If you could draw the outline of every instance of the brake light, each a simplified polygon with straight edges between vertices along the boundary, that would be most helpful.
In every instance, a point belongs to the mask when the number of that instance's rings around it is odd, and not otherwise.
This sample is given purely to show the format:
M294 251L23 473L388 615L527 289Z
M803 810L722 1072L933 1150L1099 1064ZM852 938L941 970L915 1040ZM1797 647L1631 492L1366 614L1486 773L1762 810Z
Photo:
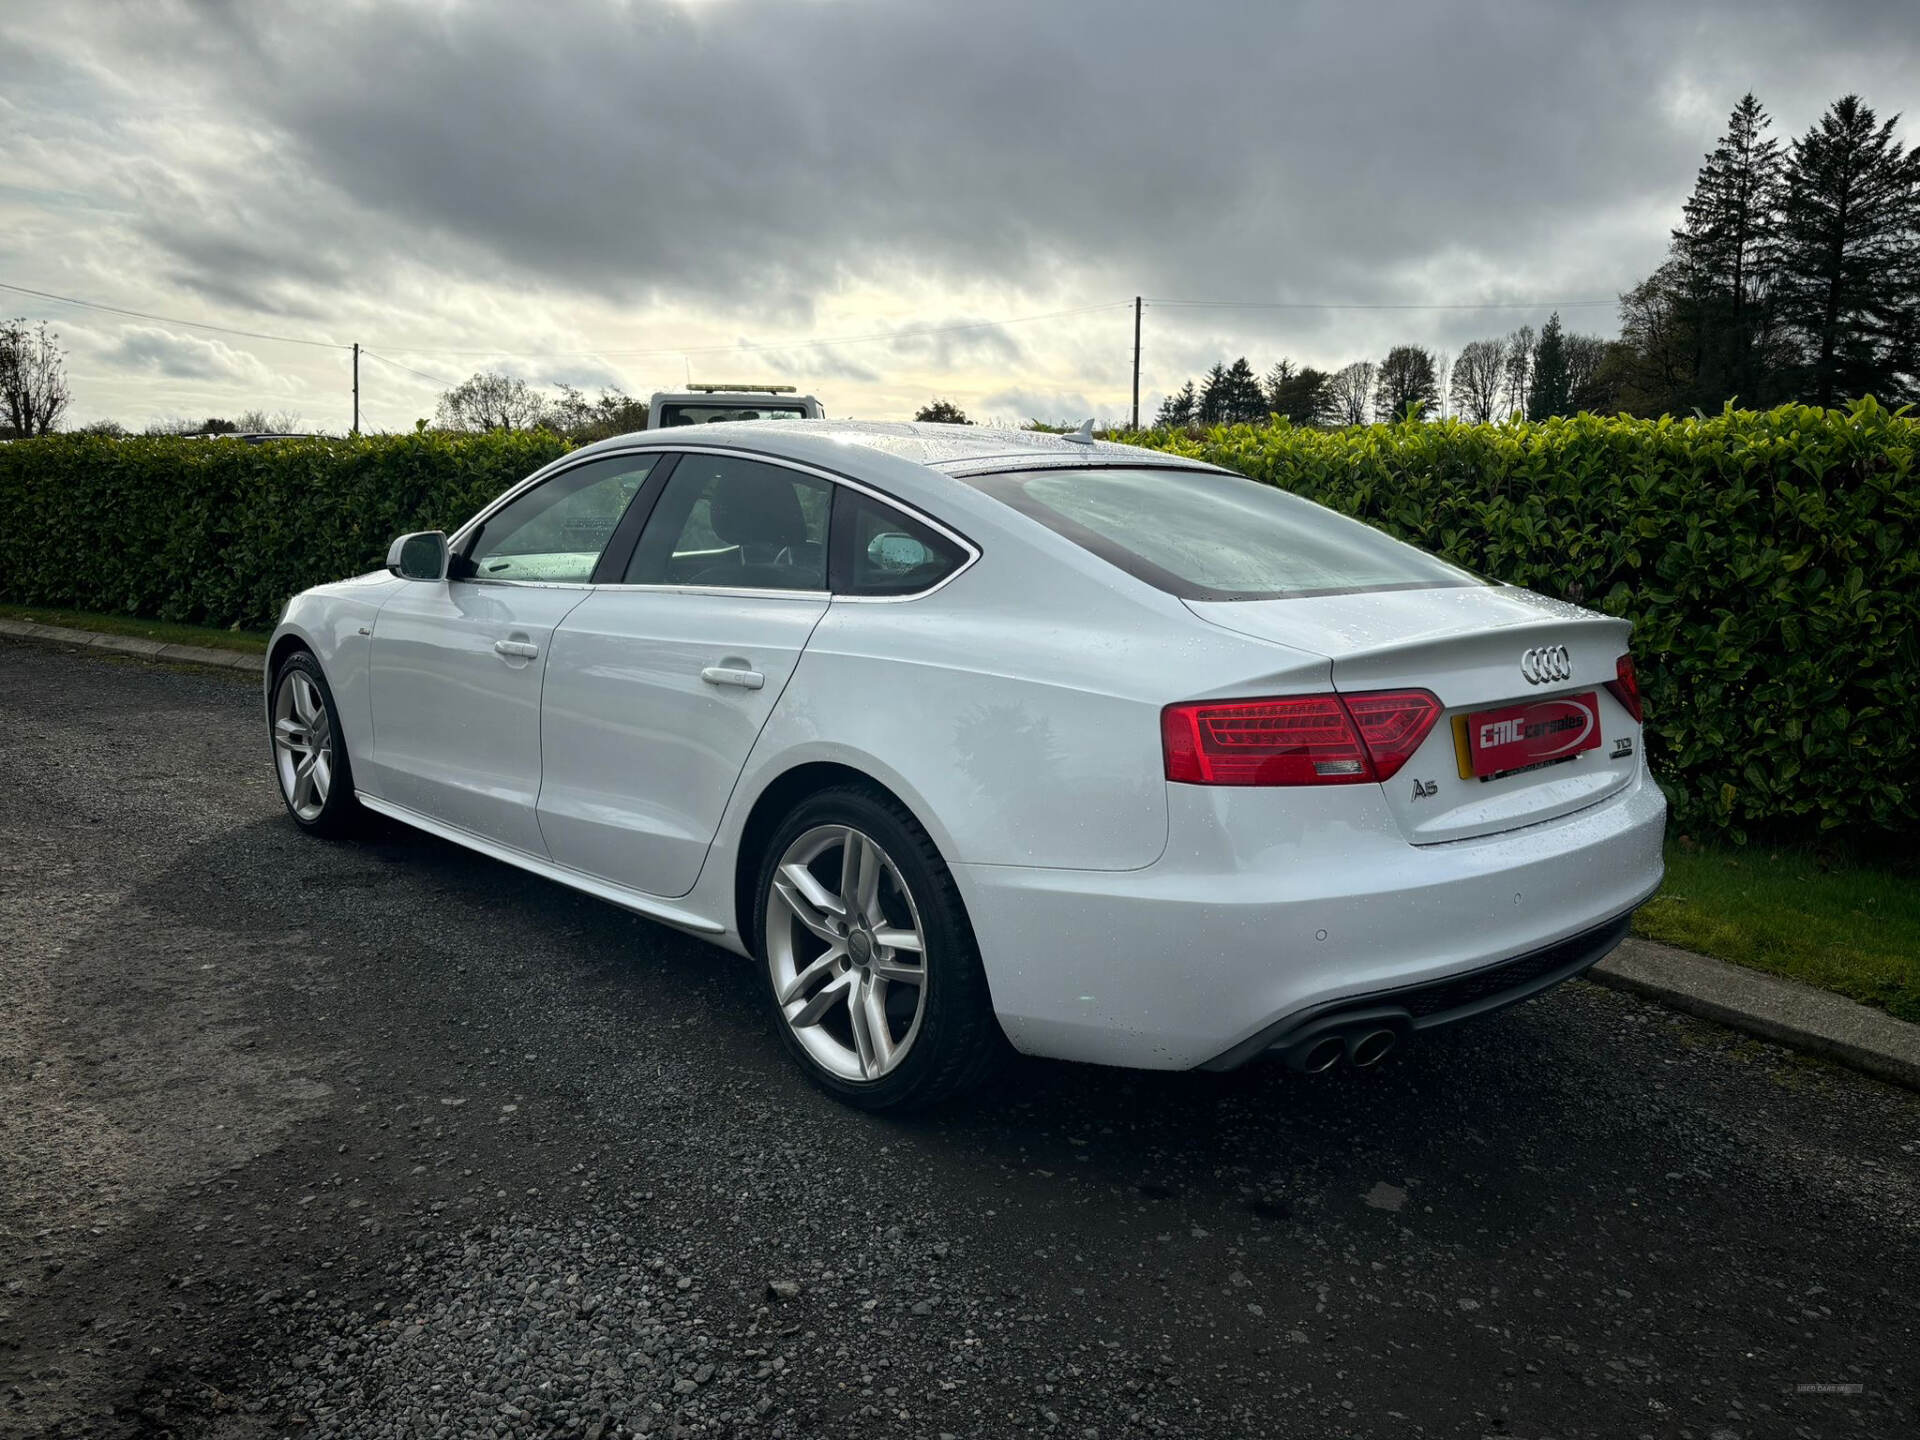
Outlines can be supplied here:
M1379 692L1346 697L1345 702L1367 748L1379 780L1389 780L1412 757L1441 714L1441 705L1431 693L1421 690L1398 692Z
M1644 704L1638 684L1634 663L1630 654L1622 654L1616 661L1616 680L1606 682L1606 687L1628 712L1636 723L1642 723L1644 718Z
M1175 704L1162 710L1162 729L1166 779L1175 782L1206 785L1277 786L1365 783L1387 779L1402 767L1440 716L1440 703L1426 691L1406 691L1351 696L1325 695Z

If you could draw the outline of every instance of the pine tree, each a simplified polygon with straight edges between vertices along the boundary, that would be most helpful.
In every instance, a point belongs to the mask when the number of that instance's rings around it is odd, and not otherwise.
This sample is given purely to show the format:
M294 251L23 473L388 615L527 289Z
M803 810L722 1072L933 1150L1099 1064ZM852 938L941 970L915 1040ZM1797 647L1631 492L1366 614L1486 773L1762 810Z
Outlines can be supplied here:
M1893 135L1895 118L1882 124L1857 95L1836 100L1820 121L1792 146L1780 239L1782 316L1803 347L1801 393L1823 407L1843 399L1872 393L1885 402L1901 403L1915 394L1915 332L1920 326L1920 268L1914 255L1920 244L1920 150L1906 152Z
M1672 232L1672 254L1685 285L1682 298L1695 347L1692 404L1715 410L1734 397L1750 404L1763 404L1774 398L1774 295L1783 164L1779 142L1765 133L1771 121L1750 92L1735 105L1726 131L1699 171L1694 191L1683 209L1683 226Z
M1227 392L1226 417L1228 423L1260 423L1265 421L1268 413L1265 391L1246 358L1242 357L1233 362L1226 375Z
M1167 395L1163 400L1155 420L1156 427L1186 429L1195 423L1197 399L1193 382L1190 378L1179 391Z
M1216 363L1207 373L1200 392L1196 414L1197 422L1203 425L1218 425L1226 422L1230 400L1228 375L1224 363Z
M1286 395L1297 374L1296 367L1290 359L1283 357L1267 374L1264 381L1267 408L1274 413L1284 413L1278 401L1280 397Z
M1531 380L1527 392L1526 415L1531 422L1571 413L1571 378L1565 340L1559 316L1556 311L1542 329L1534 354Z

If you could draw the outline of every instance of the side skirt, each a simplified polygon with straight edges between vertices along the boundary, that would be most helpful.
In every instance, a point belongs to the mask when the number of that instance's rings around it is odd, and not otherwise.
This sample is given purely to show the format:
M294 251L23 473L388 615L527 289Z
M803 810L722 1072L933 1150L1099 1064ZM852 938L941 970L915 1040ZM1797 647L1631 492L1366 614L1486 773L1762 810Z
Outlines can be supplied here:
M455 826L446 824L379 797L361 793L356 798L363 807L468 849L677 928L700 935L713 936L725 933L723 925L652 897L620 887L563 866L524 853Z

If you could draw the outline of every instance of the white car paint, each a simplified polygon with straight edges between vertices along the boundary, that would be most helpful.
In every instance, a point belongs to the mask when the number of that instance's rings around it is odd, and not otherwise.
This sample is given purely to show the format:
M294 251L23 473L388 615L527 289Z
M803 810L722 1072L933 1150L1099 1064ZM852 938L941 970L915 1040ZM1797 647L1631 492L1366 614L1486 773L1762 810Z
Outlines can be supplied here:
M1453 712L1534 698L1515 668L1522 650L1549 637L1572 655L1570 690L1603 687L1626 644L1625 623L1504 586L1408 590L1256 601L1189 601L1153 587L957 477L976 471L1089 465L1205 468L1129 447L967 427L768 421L622 436L566 457L509 492L486 513L582 459L637 451L731 450L874 494L964 541L966 562L927 594L888 598L683 586L401 580L383 573L314 588L291 600L272 641L268 678L288 644L312 649L333 687L359 796L371 808L747 954L738 880L759 858L742 850L756 802L803 765L843 765L884 785L914 813L949 864L976 933L1001 1026L1028 1053L1127 1066L1176 1069L1214 1062L1303 1010L1345 997L1462 974L1579 935L1627 913L1659 885L1665 802L1646 769L1638 723L1601 688L1607 748L1553 773L1461 784L1445 719L1393 781L1325 787L1213 788L1166 781L1158 716L1173 701L1422 686ZM754 672L755 687L702 680L716 666ZM532 658L495 653L501 640L534 646ZM1413 801L1414 780L1434 782L1436 798Z
M560 864L641 892L677 898L692 889L740 772L829 604L827 595L741 595L647 591L609 585L587 597L555 638L546 683L540 822L552 858ZM701 674L709 666L737 669L743 677L760 676L760 685L717 691Z

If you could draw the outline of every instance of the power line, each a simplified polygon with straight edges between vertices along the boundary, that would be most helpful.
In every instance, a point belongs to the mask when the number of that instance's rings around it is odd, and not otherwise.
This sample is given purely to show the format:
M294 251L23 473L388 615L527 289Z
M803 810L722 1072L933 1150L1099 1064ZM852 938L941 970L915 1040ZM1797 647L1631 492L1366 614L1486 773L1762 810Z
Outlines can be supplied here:
M941 336L1069 317L1121 308L1133 302L1118 301L1029 315L941 326L819 338L798 337L779 341L742 344L716 344L639 348L593 348L546 351L514 351L498 347L460 348L391 344L388 348L412 354L458 356L496 356L513 359L601 357L632 357L757 352L795 348L799 349ZM351 344L249 330L131 309L1 282L0 289L91 310L212 332L268 341L347 351ZM385 363L408 369L389 358Z
M435 384L451 388L457 383L419 370L362 347L361 355Z
M1617 298L1505 302L1390 303L1332 302L1276 302L1258 301L1163 299L1147 297L1144 302L1148 306L1199 308L1229 308L1297 310L1424 311L1470 311L1500 309L1549 310L1602 306L1611 307L1618 303Z
M218 333L269 341L345 351L351 347L347 344L281 335L223 326L124 308L50 293L0 281L0 289L86 309Z

